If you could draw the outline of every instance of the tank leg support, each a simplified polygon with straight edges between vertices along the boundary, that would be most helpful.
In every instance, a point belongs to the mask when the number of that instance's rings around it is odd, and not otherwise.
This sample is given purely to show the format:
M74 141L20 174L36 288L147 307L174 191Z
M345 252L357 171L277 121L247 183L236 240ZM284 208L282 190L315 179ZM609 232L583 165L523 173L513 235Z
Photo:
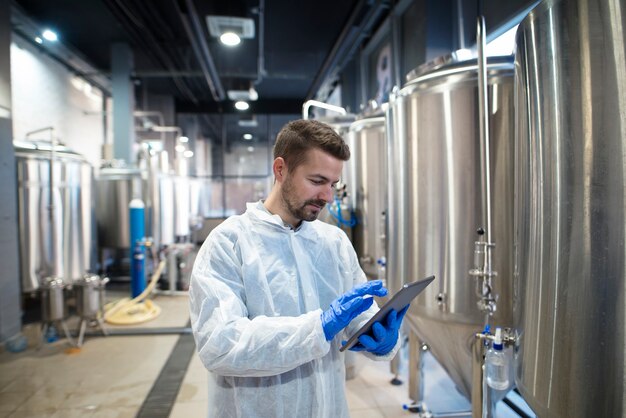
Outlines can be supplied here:
M395 376L391 379L390 384L396 386L402 385L403 381L399 377L400 363L402 355L402 345L400 349L394 358L390 362L390 371Z
M64 320L60 320L59 322L67 340L70 345L75 346L77 346L76 345L72 339L71 336L71 334Z
M472 387L471 392L472 418L491 418L494 416L490 400L490 391L486 387L484 375L485 371L485 344L483 334L476 334L472 346Z
M77 342L77 347L82 347L84 339L84 336L86 328L87 322L86 318L82 318L80 324L80 328L78 337Z
M418 413L420 417L425 418L432 417L432 413L428 409L424 401L424 382L423 355L428 348L426 344L420 341L419 337L411 330L409 333L409 380L408 395L415 402L404 409L414 413Z
M90 321L95 321L105 337L109 335L105 327L103 319L99 317L94 319L93 318L83 317L81 319L77 343L77 347L82 347L87 326Z

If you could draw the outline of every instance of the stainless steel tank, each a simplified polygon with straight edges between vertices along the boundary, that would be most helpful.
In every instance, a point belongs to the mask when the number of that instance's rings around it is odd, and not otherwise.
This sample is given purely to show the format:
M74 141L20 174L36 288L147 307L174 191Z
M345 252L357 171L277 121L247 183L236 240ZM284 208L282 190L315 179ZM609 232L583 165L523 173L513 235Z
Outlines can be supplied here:
M626 1L585 0L543 1L527 16L518 29L515 84L517 97L515 179L516 294L515 315L520 337L516 383L524 398L540 417L625 417L625 286L626 110L626 37L624 31Z
M388 276L393 275L404 281L418 280L434 274L437 280L414 301L407 317L409 325L431 348L433 354L447 371L463 394L469 397L471 393L471 342L473 334L482 330L486 318L478 308L475 281L468 273L474 266L474 242L478 240L477 229L486 226L482 195L478 100L477 63L473 60L464 62L450 62L432 67L427 65L409 73L407 84L391 98L389 116L390 126L390 214ZM501 325L511 325L512 319L513 163L513 64L510 58L488 60L489 121L491 136L492 237L497 245L494 252L495 293L499 294L498 310L490 322Z
M192 209L192 205L194 198L191 194L192 181L189 177L179 176L161 172L153 163L159 158L157 154L150 159L150 168L102 168L97 179L97 216L99 236L99 244L101 248L130 249L129 204L133 198L140 198L146 206L146 221L145 230L146 236L151 237L156 248L182 241L188 241L191 235L191 224L195 222L199 205Z
M93 182L93 168L82 156L61 145L55 145L53 158L51 144L44 142L14 141L18 186L18 209L22 292L37 291L45 278L50 276L60 278L66 284L71 284L73 280L95 268L95 235L92 192ZM51 158L54 159L51 185Z
M97 275L85 275L85 276L75 281L73 285L76 296L76 307L78 316L85 318L97 318L99 314L103 311L104 302L105 298L104 291L105 286L108 281L108 278L102 278Z
M369 279L385 279L386 246L387 176L387 146L385 132L385 116L363 118L351 124L349 129L348 142L352 153L350 168L352 172L350 176L352 180L348 187L350 201L356 216L357 222L353 229L353 244L358 255L360 264Z
M140 198L145 202L142 193L143 187L141 170L133 168L101 168L96 183L96 214L98 230L98 242L100 248L106 248L125 249L130 248L130 236L129 203L134 198Z
M42 319L44 323L63 320L66 316L67 311L64 299L64 291L65 285L62 279L58 278L48 277L43 279L40 289L41 293Z

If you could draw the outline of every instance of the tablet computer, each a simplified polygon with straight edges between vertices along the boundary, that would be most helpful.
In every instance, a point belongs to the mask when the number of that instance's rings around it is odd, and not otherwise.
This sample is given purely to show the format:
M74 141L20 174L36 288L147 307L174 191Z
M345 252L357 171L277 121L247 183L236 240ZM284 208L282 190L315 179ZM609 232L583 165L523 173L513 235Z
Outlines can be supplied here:
M369 332L372 325L376 322L380 322L385 319L386 315L393 309L397 312L401 310L407 305L435 279L435 275L419 281L418 281L405 284L382 308L364 325L340 348L342 352L352 347L358 343L358 337Z

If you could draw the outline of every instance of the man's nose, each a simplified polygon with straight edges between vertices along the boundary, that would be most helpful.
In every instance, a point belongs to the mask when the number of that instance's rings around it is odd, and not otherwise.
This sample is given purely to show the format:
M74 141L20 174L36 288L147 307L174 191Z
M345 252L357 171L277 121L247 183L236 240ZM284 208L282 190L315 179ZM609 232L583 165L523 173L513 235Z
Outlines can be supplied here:
M334 199L334 192L332 184L324 187L322 192L320 193L319 198L323 200L328 203L331 203Z

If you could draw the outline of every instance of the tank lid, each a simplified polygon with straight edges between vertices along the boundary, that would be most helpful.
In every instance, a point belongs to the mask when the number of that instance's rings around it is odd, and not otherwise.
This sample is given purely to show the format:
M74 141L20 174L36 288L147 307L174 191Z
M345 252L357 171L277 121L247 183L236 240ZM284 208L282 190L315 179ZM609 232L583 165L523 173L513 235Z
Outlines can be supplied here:
M352 122L356 121L356 115L352 114L348 114L346 115L335 115L327 117L314 118L318 121L327 124L337 130L344 128L348 128Z
M357 118L357 120L367 118L382 116L385 114L390 104L387 102L380 104L374 100L369 100L366 106L363 106L360 114Z
M476 52L464 49L436 58L415 68L406 75L406 80L407 84L420 81L426 78L432 78L477 69L477 61ZM491 69L500 67L513 69L513 56L496 56L487 58L487 68Z
M88 285L96 286L101 284L101 282L105 282L109 280L108 279L104 280L99 275L93 274L85 274L84 276L74 281L74 285L79 286L90 286Z
M82 155L65 146L64 144L60 143L57 144L53 147L51 143L47 141L34 141L14 140L13 143L14 150L17 152L33 152L37 153L42 152L50 153L54 148L54 152L79 158L84 159Z
M64 283L62 279L58 277L50 276L43 279L42 289L49 289L53 288L64 287Z
M374 127L384 127L385 123L385 114L379 114L377 115L368 117L364 117L353 122L350 126L350 131L357 132L363 129L368 129Z
M123 178L131 178L137 176L141 176L142 172L141 168L131 167L123 167L125 168L119 167L120 168L114 167L104 167L100 168L99 175L98 179L110 178L108 177Z

